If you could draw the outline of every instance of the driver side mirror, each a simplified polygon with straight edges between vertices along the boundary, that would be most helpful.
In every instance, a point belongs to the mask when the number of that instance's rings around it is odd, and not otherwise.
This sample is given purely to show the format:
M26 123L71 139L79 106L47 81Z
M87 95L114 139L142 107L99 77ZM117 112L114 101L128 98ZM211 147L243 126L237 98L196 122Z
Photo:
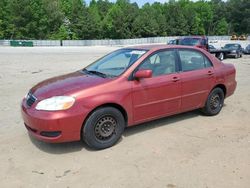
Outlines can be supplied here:
M135 73L134 77L138 79L143 78L148 78L152 77L152 70L146 69L148 70L139 70Z

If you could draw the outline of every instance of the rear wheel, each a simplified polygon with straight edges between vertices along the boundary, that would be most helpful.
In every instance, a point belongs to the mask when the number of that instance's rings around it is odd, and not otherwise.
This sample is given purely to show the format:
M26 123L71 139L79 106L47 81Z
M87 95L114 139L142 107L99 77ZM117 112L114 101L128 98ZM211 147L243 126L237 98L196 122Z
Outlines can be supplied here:
M118 109L111 107L104 107L96 110L90 115L88 119L87 119L82 131L82 136L84 140L91 148L98 149L102 149L110 147L114 145L120 138L122 134L125 127L125 122L124 118L122 114Z
M224 102L224 93L222 89L220 88L216 88L212 90L207 99L205 106L202 110L204 114L211 116L216 115L220 112L223 106Z

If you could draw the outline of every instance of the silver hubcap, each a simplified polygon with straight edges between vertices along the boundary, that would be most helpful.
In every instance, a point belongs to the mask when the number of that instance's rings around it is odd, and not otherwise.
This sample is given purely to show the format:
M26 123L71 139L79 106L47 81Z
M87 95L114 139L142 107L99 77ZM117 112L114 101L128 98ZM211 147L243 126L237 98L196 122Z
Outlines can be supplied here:
M96 138L100 139L101 140L106 140L113 136L115 134L116 126L117 128L117 123L115 119L111 116L105 116L101 118L100 118L96 124L95 127L95 134Z
M218 108L219 107L221 107L220 98L221 97L217 94L215 95L214 95L211 97L210 106L212 110L214 110Z

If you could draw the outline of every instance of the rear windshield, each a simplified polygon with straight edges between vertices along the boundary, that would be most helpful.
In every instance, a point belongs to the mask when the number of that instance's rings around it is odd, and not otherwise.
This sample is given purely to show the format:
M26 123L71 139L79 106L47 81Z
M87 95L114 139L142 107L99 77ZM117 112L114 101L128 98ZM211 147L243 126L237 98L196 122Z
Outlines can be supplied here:
M181 39L179 42L179 44L183 45L192 46L199 45L200 41L200 39L196 38L184 38L186 39Z

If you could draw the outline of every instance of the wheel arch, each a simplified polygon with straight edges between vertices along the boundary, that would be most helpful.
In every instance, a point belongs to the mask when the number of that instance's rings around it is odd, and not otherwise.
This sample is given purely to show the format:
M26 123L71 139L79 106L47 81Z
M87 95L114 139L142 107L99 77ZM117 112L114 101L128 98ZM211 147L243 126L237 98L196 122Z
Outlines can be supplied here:
M219 88L223 90L224 96L225 98L227 94L227 90L225 85L223 84L218 84L214 87L213 88L211 91L216 88Z

